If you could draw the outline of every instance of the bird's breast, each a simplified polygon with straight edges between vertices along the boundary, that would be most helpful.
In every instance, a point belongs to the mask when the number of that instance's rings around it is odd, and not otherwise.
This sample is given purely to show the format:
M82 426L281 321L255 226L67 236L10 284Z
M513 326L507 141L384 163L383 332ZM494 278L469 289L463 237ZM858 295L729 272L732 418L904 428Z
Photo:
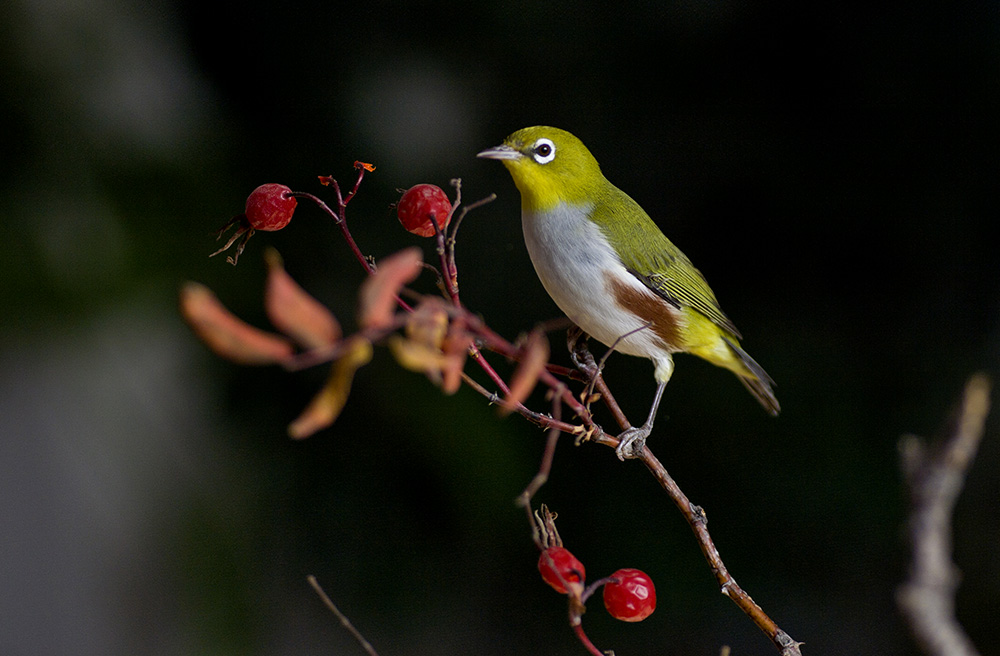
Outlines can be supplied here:
M598 225L588 219L592 206L563 204L546 212L522 211L522 224L527 248L537 274L546 290L562 311L583 330L606 345L613 345L621 352L655 359L676 349L676 340L668 338L681 319L680 313L650 290L626 269Z

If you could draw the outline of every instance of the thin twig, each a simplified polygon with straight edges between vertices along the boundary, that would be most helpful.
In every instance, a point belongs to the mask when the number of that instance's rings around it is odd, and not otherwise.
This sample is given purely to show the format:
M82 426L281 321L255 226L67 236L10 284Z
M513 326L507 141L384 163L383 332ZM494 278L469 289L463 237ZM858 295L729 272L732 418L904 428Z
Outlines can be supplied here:
M334 613L339 620L341 624L355 639L369 656L379 656L375 649L353 625L350 621L337 607L321 587L314 575L309 575L307 579L309 583L330 611Z
M346 206L354 196L355 196L366 173L369 169L360 162L355 162L355 167L358 172L357 178L353 187L346 198L341 199L339 185L337 185L337 193L339 202L342 208L346 208Z
M340 197L340 190L335 180L330 179L337 193L338 199L338 210L334 211L320 198L308 192L293 192L287 195L312 201L319 209L330 216L339 227L355 258L370 276L374 273L375 269L370 260L362 252L353 237L347 225L346 216L346 203Z
M518 498L517 503L523 507L530 508L532 498L548 479L550 473L559 436L562 431L555 427L549 429L542 460L538 471L531 481ZM562 405L560 401L561 389L553 392L553 403L552 420L557 422L561 420L561 409Z
M606 654L598 649L590 640L584 631L581 623L573 624L573 629L579 639L588 652L595 656L606 656Z
M952 543L951 526L954 508L983 435L985 421L989 411L990 381L984 374L976 374L969 380L952 427L941 444L928 448L915 436L905 436L900 443L902 465L910 491L912 508L909 523L909 537L912 544L912 558L908 580L898 589L897 602L918 643L929 656L974 656L979 653L955 617L955 595L960 575L952 559Z

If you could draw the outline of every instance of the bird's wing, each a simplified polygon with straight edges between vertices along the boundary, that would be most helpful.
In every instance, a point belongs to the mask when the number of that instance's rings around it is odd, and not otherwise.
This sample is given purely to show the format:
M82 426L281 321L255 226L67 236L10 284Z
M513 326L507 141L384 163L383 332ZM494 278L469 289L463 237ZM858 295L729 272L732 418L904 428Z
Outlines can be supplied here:
M629 196L607 182L604 201L598 204L592 217L603 229L627 269L654 292L676 307L689 307L696 310L737 339L742 338L735 325L722 311L714 294L702 275L685 255L670 241L642 208ZM626 244L620 243L620 234L642 234L648 237ZM609 224L617 224L621 228L617 231L608 229Z
M741 340L741 335L735 325L721 309L712 291L701 274L682 253L678 253L679 257L671 258L673 261L664 268L646 274L631 268L627 269L654 292L676 307L686 306L696 310L736 338ZM683 263L676 261L682 259Z

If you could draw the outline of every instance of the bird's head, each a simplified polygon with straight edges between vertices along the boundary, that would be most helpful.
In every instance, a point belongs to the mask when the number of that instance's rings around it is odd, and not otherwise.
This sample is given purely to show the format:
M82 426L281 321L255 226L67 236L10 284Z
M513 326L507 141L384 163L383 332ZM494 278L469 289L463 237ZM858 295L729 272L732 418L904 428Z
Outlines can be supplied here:
M592 198L606 182L597 162L581 141L569 132L556 128L544 126L537 126L522 129L508 136L501 145L479 152L477 157L501 161L510 172L522 196L522 206L533 210L545 211L561 203L584 203Z

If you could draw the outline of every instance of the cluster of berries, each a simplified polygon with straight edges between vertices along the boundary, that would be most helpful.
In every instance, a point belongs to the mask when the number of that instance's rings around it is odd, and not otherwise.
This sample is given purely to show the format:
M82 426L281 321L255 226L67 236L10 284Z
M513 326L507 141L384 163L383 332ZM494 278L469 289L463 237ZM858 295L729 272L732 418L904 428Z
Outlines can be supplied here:
M612 616L622 621L635 622L642 621L652 614L656 606L656 595L654 586L649 576L641 570L630 568L618 569L606 579L603 588L603 599L605 607ZM561 594L567 594L567 586L582 586L585 579L585 569L582 563L567 549L561 546L552 546L543 550L538 561L538 568L543 580Z
M236 241L240 240L233 257L228 260L235 265L249 238L257 231L277 231L287 226L291 220L297 205L297 199L290 188L282 184L268 183L257 187L247 199L244 213L236 216L216 233L219 237L235 225L237 229L226 244L212 255L216 255L229 249ZM452 205L446 193L439 187L429 184L418 184L405 191L396 206L398 219L407 231L419 236L432 238L439 230L443 231L451 220Z

